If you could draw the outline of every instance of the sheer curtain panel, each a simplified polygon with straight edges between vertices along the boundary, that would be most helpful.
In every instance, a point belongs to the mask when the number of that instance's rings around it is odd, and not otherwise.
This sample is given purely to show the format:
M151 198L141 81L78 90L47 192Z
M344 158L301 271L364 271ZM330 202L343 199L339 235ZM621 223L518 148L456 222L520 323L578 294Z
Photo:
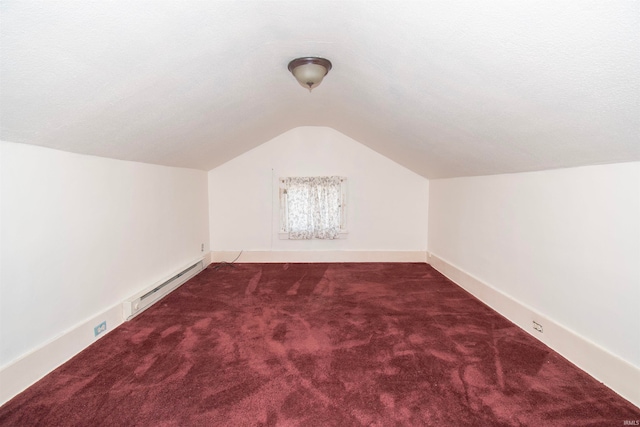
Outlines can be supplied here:
M334 176L328 177L289 177L280 179L281 237L292 239L333 239L340 238L342 234L346 233L345 199L346 178Z

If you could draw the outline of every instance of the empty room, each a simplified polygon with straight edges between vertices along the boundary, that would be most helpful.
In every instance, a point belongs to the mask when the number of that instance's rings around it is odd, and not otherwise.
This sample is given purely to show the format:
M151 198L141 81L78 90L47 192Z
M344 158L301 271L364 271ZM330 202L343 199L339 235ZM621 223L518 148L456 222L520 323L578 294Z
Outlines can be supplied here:
M0 426L497 426L640 425L640 1L600 1L216 1L194 0L72 1L3 0L0 4Z

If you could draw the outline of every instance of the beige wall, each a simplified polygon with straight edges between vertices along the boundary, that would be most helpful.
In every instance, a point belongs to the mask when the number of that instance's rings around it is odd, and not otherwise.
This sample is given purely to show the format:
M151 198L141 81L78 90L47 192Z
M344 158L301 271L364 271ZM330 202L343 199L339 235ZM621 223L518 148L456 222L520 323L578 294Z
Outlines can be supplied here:
M427 242L427 225L429 184L427 180L333 129L321 127L300 127L289 131L214 169L209 172L209 188L211 247L214 251L386 251L425 251ZM347 239L298 241L278 239L278 178L288 176L323 176L344 175L348 180L348 235Z
M201 244L208 244L207 191L206 172L121 161L75 154L28 145L1 142L0 146L2 179L1 185L0 366L4 366L68 332L160 279L186 263L202 255ZM92 325L88 325L87 336L93 338ZM108 327L116 326L110 320Z
M637 307L640 300L640 162L493 176L432 180L430 184L429 251L452 265L591 342L640 369L640 337L637 328L640 323L640 312Z

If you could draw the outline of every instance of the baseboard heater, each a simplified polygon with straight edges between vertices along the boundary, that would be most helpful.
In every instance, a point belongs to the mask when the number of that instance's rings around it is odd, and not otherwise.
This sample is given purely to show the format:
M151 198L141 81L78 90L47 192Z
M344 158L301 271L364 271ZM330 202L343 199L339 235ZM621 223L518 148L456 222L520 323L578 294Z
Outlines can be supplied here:
M141 292L135 296L127 300L123 304L123 316L126 321L130 320L148 308L156 302L168 294L203 270L204 266L204 260L200 259L175 274L171 278L162 281Z

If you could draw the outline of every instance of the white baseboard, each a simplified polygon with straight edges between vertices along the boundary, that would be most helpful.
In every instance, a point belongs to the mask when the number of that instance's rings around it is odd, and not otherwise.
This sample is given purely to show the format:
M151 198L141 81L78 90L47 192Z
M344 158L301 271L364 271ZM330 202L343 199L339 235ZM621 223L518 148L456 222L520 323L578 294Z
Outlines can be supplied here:
M83 350L91 344L104 336L123 323L123 303L119 303L66 331L32 351L25 354L15 361L0 368L0 405L5 403L16 395L23 391ZM106 330L96 337L93 329L103 321L106 321ZM203 255L203 269L211 263L210 253ZM191 263L199 261L201 257Z
M240 256L236 262L241 263L309 263L332 262L426 262L426 251L244 251ZM211 251L211 258L213 263L225 261L230 262L234 260L238 255L240 251Z
M212 253L210 252L206 252L203 256L203 267L206 268L212 262L211 257L212 259Z
M67 361L94 342L106 335L123 322L122 304L120 303L79 324L8 365L0 369L0 405L5 403L16 395L21 392ZM106 320L106 330L95 337L94 332L94 327Z
M476 278L454 265L432 254L428 254L428 263L445 276L533 336L538 339L599 381L640 408L640 369L577 333L560 324ZM543 332L540 333L533 329L533 320L543 326Z

